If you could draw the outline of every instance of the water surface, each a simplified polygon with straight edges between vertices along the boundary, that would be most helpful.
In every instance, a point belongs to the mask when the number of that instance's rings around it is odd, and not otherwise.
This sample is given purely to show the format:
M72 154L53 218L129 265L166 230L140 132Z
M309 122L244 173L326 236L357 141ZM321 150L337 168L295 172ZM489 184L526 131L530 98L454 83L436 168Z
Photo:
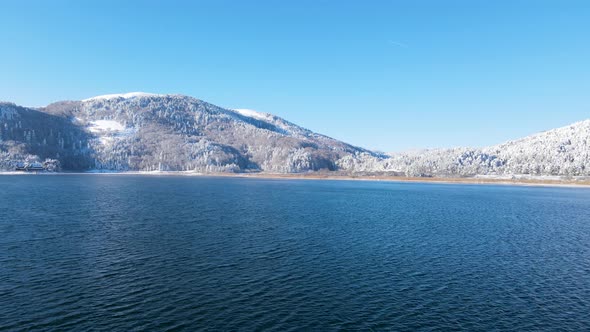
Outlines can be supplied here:
M158 330L333 330L590 330L590 189L371 182L282 180L104 175L65 175L61 176L0 176L0 330L107 330L111 331Z

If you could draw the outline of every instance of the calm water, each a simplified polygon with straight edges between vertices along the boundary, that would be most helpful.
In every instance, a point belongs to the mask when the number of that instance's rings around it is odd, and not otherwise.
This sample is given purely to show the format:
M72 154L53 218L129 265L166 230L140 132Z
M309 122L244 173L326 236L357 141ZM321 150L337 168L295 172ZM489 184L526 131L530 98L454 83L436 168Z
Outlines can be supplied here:
M337 330L576 330L590 330L590 190L584 189L324 181L295 181L211 178L70 175L64 176L0 176L0 330L103 330L116 331L151 330Z

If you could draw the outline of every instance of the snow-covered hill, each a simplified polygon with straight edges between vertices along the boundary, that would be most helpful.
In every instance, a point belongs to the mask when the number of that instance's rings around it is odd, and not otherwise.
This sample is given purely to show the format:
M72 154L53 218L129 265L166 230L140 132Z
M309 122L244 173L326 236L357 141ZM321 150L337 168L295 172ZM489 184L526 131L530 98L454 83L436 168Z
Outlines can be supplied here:
M88 145L89 134L67 118L53 115L33 109L21 107L11 103L0 103L0 170L13 170L17 164L43 161L47 159L59 159L64 169L87 169L92 166Z
M547 131L487 148L484 151L505 161L499 172L506 174L560 175L590 175L590 120L585 120L560 128Z
M48 158L58 160L65 170L143 171L256 172L289 173L315 171L337 171L343 174L374 174L420 176L508 176L513 175L590 176L590 120L482 149L462 148L426 150L386 155L365 150L313 132L271 114L245 109L227 109L187 96L135 92L94 97L79 101L58 102L40 109L31 109L8 103L0 103L0 170L11 170L16 163L24 161L42 161Z
M474 176L478 175L497 176L525 175L536 176L590 176L590 119L567 126L551 130L501 144L480 149L468 148L438 149L391 154L390 158L377 160L371 156L361 155L345 158L348 163L346 168L352 171L365 170L371 172L391 172L395 171L408 176L436 176L440 177L459 176Z
M337 161L348 154L363 153L376 154L313 132L273 115L249 110L231 110L216 106L191 97L179 95L163 95L135 92L94 97L79 101L58 102L36 111L55 118L61 119L84 132L87 136L79 142L85 147L77 152L86 157L93 169L125 171L130 170L150 171L155 170L174 171L223 172L265 172L288 173L324 170L333 171L338 169ZM28 154L26 139L19 155ZM5 125L17 127L18 119ZM15 145L23 140L18 136L13 139ZM6 135L5 140L10 140L12 135ZM39 129L31 128L35 134ZM51 154L52 159L60 157Z

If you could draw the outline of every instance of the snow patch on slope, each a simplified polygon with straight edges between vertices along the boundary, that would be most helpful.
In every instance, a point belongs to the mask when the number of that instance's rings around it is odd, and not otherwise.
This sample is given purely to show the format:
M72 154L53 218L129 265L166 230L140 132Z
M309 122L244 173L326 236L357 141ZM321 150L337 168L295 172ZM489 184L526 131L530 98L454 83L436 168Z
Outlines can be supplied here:
M163 96L163 95L141 92L130 92L132 93L116 94L112 94L97 96L90 98L82 100L84 102L100 100L109 100L121 98L126 99L134 98L139 97L152 97Z
M97 133L109 131L114 132L120 132L124 130L125 126L120 123L116 121L110 120L97 120L95 121L91 121L89 124L89 128L88 128L90 132Z
M263 113L249 109L234 109L232 110L236 112L243 116L267 121L271 120L271 115L269 114Z
M104 145L110 143L115 139L119 139L123 138L128 137L134 134L136 130L133 128L127 128L122 124L116 121L112 120L96 120L88 123L88 131L89 131L97 136L100 142Z
M305 129L290 123L280 118L268 113L264 113L249 109L232 109L233 112L237 113L242 116L250 118L258 121L262 121L272 125L279 129L282 134L299 138L306 137L305 133L306 134L311 133Z

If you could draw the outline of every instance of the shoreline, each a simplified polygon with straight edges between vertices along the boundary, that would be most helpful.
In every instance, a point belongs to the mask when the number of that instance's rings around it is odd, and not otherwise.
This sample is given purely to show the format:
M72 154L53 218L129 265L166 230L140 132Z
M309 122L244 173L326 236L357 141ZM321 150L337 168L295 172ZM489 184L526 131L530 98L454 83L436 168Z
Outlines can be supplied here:
M186 176L209 177L222 177L256 179L295 180L321 180L344 181L362 181L385 182L414 183L457 184L484 185L540 186L549 187L590 188L590 179L574 180L559 179L554 177L546 179L529 177L531 178L522 177L504 178L482 177L450 178L438 177L414 177L398 176L376 175L349 175L302 173L303 174L257 173L206 173L178 171L144 171L116 172L43 172L24 172L10 171L8 172L0 172L0 176L19 175L51 175L55 176L66 175L82 175L119 176L123 175L146 176Z

